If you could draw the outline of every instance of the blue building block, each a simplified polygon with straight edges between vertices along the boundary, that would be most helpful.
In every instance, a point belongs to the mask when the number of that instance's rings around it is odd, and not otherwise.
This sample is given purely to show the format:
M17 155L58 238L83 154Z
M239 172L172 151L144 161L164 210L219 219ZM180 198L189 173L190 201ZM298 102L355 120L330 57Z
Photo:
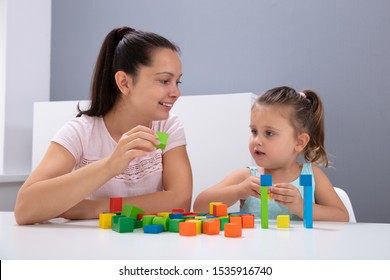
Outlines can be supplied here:
M300 186L310 186L314 185L312 183L312 175L308 174L304 174L300 175Z
M260 177L260 186L272 186L272 175L270 174L262 174Z
M303 208L304 216L304 227L307 228L313 228L313 194L312 179L312 175L308 174L302 174L304 175L300 175L300 185L304 187L304 210Z
M159 224L152 224L144 226L143 231L144 229L144 233L155 234L156 234L160 233L164 231L164 229L163 225Z

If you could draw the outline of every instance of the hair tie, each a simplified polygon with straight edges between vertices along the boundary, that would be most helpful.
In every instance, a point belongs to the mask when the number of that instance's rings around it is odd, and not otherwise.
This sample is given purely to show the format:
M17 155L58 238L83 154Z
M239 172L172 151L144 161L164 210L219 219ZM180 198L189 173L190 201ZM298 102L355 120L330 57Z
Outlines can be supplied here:
M298 92L298 94L304 98L307 98L305 93L303 92Z

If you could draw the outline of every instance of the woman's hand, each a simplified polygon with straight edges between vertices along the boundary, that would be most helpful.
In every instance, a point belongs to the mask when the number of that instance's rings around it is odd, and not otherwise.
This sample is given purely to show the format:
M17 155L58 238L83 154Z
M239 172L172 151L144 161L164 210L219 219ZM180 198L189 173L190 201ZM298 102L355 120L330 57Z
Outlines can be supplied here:
M283 206L287 207L291 213L296 215L302 218L303 216L303 200L298 188L288 183L281 183L269 188L270 195L275 201Z
M114 173L116 175L120 174L125 171L128 166L130 162L136 158L146 156L148 152L156 151L156 147L159 143L157 136L153 130L147 127L143 126L138 126L123 134L118 142L117 146L111 155L107 160L107 163L109 167Z

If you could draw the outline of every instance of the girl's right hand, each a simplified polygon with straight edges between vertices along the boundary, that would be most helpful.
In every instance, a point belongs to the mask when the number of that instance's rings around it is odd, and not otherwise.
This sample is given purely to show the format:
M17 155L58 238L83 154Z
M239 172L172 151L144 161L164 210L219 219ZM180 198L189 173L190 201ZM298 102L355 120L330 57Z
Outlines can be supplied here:
M123 134L119 141L115 149L112 153L107 160L108 166L116 176L124 172L132 160L136 158L146 156L148 152L152 152L156 150L155 146L159 144L157 136L153 130L147 127L140 125Z
M238 184L239 194L239 199L244 200L248 198L249 196L253 196L259 198L260 198L260 177L256 176L250 176L245 179L245 180Z

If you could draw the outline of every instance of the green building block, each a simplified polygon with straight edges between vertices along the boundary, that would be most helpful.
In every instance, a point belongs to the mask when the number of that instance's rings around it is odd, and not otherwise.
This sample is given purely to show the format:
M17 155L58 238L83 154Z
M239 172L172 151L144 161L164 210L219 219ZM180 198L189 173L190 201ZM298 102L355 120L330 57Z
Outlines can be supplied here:
M119 215L117 216L113 216L112 219L112 230L117 232L120 233L133 232L134 230L134 219L130 217L127 217L123 215Z
M220 217L220 230L223 231L224 229L224 225L227 223L229 223L229 217L227 216L225 217Z
M159 224L163 226L163 230L166 231L168 231L169 223L169 218L165 217L156 216L156 218L155 216L152 222L152 224L157 225L155 224Z
M158 137L158 139L160 143L160 144L155 147L158 149L165 149L166 145L167 145L168 139L169 134L165 132L157 131L156 133Z
M143 215L142 222L142 226L144 227L148 225L152 224L153 220L156 216L157 215Z
M180 222L184 222L186 220L184 219L170 219L169 222L168 229L169 227L169 232L174 232L178 233L179 231L179 224Z
M145 212L145 211L133 205L127 204L122 206L122 210L121 214L127 217L131 217L135 219L136 221L138 218L138 214L146 213Z

